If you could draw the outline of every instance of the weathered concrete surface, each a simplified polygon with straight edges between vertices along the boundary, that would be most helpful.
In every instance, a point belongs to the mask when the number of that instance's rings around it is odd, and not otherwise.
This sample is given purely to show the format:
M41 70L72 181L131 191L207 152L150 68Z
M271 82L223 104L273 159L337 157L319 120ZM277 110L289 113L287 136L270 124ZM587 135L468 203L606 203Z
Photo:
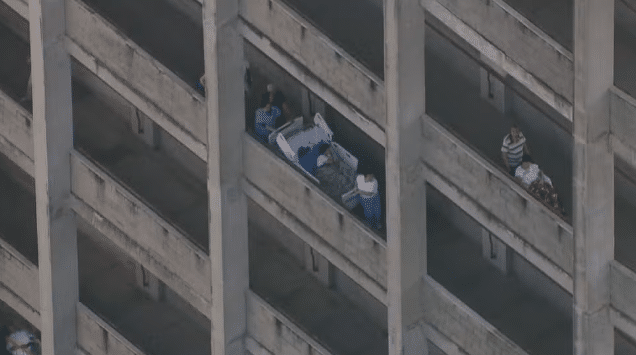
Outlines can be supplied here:
M245 155L243 149L242 138L246 129L246 118L244 44L239 29L240 0L218 0L203 2L203 17L206 106L207 140L207 190L208 212L207 216L209 245L211 290L213 302L209 310L212 325L211 344L212 354L245 354L245 337L247 333L247 293L249 289L249 259L247 198L242 188Z
M34 150L32 132L32 116L27 110L20 106L11 98L4 91L0 90L0 151L22 169L32 176L34 175L34 164L33 160L34 154Z
M241 16L252 26L279 46L331 88L378 124L383 129L386 124L385 92L382 80L365 68L343 50L337 46L312 25L287 6L277 1L251 0L242 3Z
M267 231L250 231L250 289L303 332L293 330L298 335L305 333L322 346L335 354L368 355L386 355L388 351L388 339L385 324L378 324L364 311L336 290L327 288L324 284L312 275L310 270L304 269L303 264L289 252L285 246L271 237L267 236ZM272 353L280 354L276 347L282 332L282 327L277 327L275 318L270 312L264 311L248 313L248 333ZM263 312L270 313L265 318ZM278 324L284 324L281 318Z
M386 289L373 278L357 265L340 250L333 245L326 241L318 234L297 218L296 218L292 212L266 194L248 181L244 181L244 189L247 196L275 218L297 236L323 256L336 267L342 271L359 285L381 302L386 305L387 301ZM253 220L258 217L250 214L250 218Z
M544 62L532 61L527 61L526 64L529 68L521 64L524 60L511 57L505 49L510 43L516 43L516 40L506 39L505 44L493 44L478 30L473 29L474 24L469 24L435 0L422 0L422 5L426 7L429 13L459 35L473 47L479 50L482 55L493 63L502 71L510 75L566 118L571 121L572 115L572 93L571 82L572 71L557 72L552 76L542 72L542 78L530 70L541 71ZM488 26L486 32L498 30L499 26ZM562 78L557 81L552 78ZM558 82L562 88L556 86ZM475 20L480 21L478 16ZM466 2L456 2L462 4ZM569 75L570 81L567 81Z
M468 195L459 187L451 183L437 173L427 168L426 170L427 178L427 182L460 208L468 215L492 233L509 247L535 266L564 289L571 293L573 290L573 277L566 272L533 246L531 243L512 231L503 221L496 217L475 200Z
M525 261L516 254L508 255L510 271L508 275L504 275L483 256L480 230L461 230L461 223L467 224L471 222L461 211L454 212L455 206L444 207L451 202L444 198L440 199L439 193L430 188L427 192L431 203L427 209L428 274L449 292L517 345L529 353L535 355L572 354L572 325L571 314L572 300L571 296L554 285L543 275L532 266L524 266Z
M66 46L67 19L64 0L33 0L29 5L30 58L31 62L35 188L38 258L41 329L41 343L44 354L71 354L77 350L77 305L79 298L76 227L75 215L72 210L70 154L73 149L73 122L72 107L71 62Z
M558 94L571 103L573 99L573 70L572 53L567 50L549 37L530 22L501 0L487 1L479 0L461 1L441 0L440 3L463 21L469 26L477 31L513 61L517 63Z
M389 355L428 355L428 343L420 320L424 314L426 305L422 300L421 280L427 274L426 191L425 177L422 173L421 158L427 153L423 146L420 132L422 124L421 117L426 115L425 104L425 11L417 0L388 0L385 4L384 18L385 46L385 73L387 122L386 126L387 140L385 159L386 169L387 277L387 294L389 346Z
M618 88L614 86L610 91L610 130L612 135L623 143L622 144L631 149L636 149L636 140L633 138L636 137L636 99Z
M425 276L424 297L427 306L425 318L429 324L457 344L468 353L474 355L527 355L527 353L451 294L429 276Z
M379 0L360 1L356 0L345 0L316 2L309 0L281 0L298 14L315 26L325 36L342 48L354 58L380 78L384 75L384 54L383 2Z
M40 324L40 316L39 311L40 305L39 282L39 278L37 266L30 262L22 255L4 240L4 236L0 234L0 298L29 322L39 328Z
M107 355L111 354L124 355L145 355L142 351L123 337L110 325L99 317L84 305L79 302L78 307L78 345L83 351L90 355Z
M207 250L208 244L207 229L207 196L204 182L199 180L183 167L181 163L159 150L155 150L139 138L130 127L130 120L126 117L121 117L95 95L74 84L74 143L76 148L84 153L86 157L95 162L124 186L128 188L150 207L170 223L184 231L187 236L203 250ZM172 191L167 195L165 191Z
M631 318L632 322L636 322L636 273L628 269L619 263L615 261L611 263L610 273L611 275L610 287L611 293L611 306L623 314Z
M615 229L614 202L615 157L611 145L611 89L614 83L614 48L615 10L614 1L596 0L574 0L574 105L573 128L574 147L573 154L573 193L574 269L574 354L604 355L614 351L614 330L610 320L611 296L611 266L614 260Z
M257 33L253 27L242 21L240 28L243 36L248 44L256 48L274 63L279 66L292 77L297 80L310 91L348 120L356 127L360 129L380 145L385 147L386 141L384 129L374 121L368 118L358 109L346 99L324 84L321 79L301 66L286 52L282 50L279 46ZM246 48L246 59L251 60L247 56L253 51L250 46Z
M522 0L504 0L506 4L512 7L529 21L540 29L566 49L571 52L573 47L573 0L536 0L531 2Z
M386 265L386 243L368 228L351 216L349 212L335 203L327 196L299 173L295 171L286 163L246 134L244 138L245 165L244 166L246 178L265 194L289 211L299 220L371 277L371 278L386 289L387 272Z
M295 324L287 317L270 305L264 300L253 292L249 291L247 299L248 315L248 332L249 336L246 340L247 349L254 354L270 354L303 355L312 354L331 355L332 353Z
M103 238L86 236L80 231L78 236L80 275L80 301L111 326L122 336L144 352L155 355L169 355L181 353L201 355L210 354L210 329L198 324L185 313L166 302L154 300L142 290L135 276L136 264L118 248ZM94 339L96 345L102 344L104 337L98 335Z
M497 169L472 151L462 142L447 131L427 115L423 123L424 151L428 152L424 157L424 162L454 185L460 187L463 192L482 206L494 217L498 218L508 229L521 237L567 273L571 275L573 271L573 243L571 227L541 204Z
M192 88L135 43L123 36L118 29L78 0L67 1L67 9L69 25L68 34L70 39L69 50L82 64L126 97L128 93L121 91L121 85L127 87L147 104L139 106L150 117L172 135L178 138L184 138L183 143L201 157L203 153L200 145L206 141L205 108L202 97ZM150 106L147 111L144 106Z
M107 236L116 244L158 276L169 286L205 314L210 302L210 262L207 254L189 241L184 234L160 217L145 204L111 178L99 168L77 153L72 155L71 165L73 180L72 193L82 201L76 209L78 214Z

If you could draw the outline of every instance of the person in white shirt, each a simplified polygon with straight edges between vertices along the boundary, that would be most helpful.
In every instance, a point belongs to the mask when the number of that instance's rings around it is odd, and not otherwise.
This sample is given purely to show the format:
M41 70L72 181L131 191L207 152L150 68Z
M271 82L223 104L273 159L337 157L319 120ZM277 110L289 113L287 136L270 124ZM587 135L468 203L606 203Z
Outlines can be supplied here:
M357 175L356 182L358 193L360 197L360 202L363 207L366 220L375 229L381 229L381 203L378 191L378 182L373 174L365 169L358 169L359 175Z
M551 179L544 174L539 168L537 164L534 164L532 160L527 154L522 157L522 163L516 168L515 173L515 177L522 182L525 187L527 187L533 182L540 179L552 186Z

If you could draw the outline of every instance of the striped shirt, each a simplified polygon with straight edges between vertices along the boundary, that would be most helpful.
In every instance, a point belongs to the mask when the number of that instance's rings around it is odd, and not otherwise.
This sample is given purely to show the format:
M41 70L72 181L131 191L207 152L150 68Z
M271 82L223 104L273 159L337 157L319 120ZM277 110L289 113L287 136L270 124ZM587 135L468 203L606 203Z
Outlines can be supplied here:
M519 166L521 162L523 154L523 148L525 144L526 140L522 133L519 134L520 137L518 141L513 144L509 134L505 136L500 152L507 153L509 164L512 168Z

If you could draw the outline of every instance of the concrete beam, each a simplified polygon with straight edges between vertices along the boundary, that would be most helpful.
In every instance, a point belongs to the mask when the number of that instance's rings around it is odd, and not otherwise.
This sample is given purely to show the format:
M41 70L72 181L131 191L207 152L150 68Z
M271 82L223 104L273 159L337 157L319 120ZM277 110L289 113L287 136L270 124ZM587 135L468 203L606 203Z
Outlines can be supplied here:
M573 272L573 244L571 227L512 180L503 172L481 156L431 118L425 115L422 133L423 149L425 153L423 163L426 164L440 176L445 178L451 186L461 187L462 192L489 213L489 219L498 219L509 230L536 249L559 268L571 276Z
M609 314L611 298L611 280L610 265L614 258L614 199L614 155L612 151L610 130L611 126L610 114L611 100L610 90L614 80L614 1L600 0L574 0L574 112L573 121L574 149L573 180L574 210L573 223L575 251L574 256L574 355L588 354L592 355L611 354L614 350L614 333Z
M371 119L364 115L360 109L356 107L344 97L325 84L322 79L300 65L296 60L265 36L259 33L248 23L242 22L240 26L242 36L247 41L261 51L289 73L293 77L345 117L366 134L384 147L386 144L386 139L384 128Z
M249 0L241 2L240 15L263 36L267 37L304 67L325 82L327 86L344 98L378 125L383 128L386 124L385 92L382 80L361 64L344 50L335 44L305 19L281 1L275 0Z
M389 355L429 354L425 331L419 322L428 306L423 303L422 278L427 274L426 221L426 185L421 170L421 155L426 153L422 145L422 118L425 114L425 12L417 0L387 0L384 11L386 104L387 119L386 128L387 137L386 156L387 276Z
M66 27L65 0L32 0L29 7L30 41L33 90L33 116L36 210L37 221L42 349L45 355L75 353L77 345L77 305L79 301L77 247L75 216L70 206L71 190L70 152L73 148L73 129L70 58L65 45Z
M494 31L527 37L527 33L533 33L528 26L528 31L501 31L500 27L490 26L476 30L473 23L465 22L465 18L459 17L448 9L450 1L444 0L444 6L436 0L421 0L421 4L429 13L475 48L485 57L518 81L568 120L572 122L573 108L571 103L572 97L572 90L568 88L572 79L572 63L568 64L567 52L557 51L548 44L539 39L538 44L543 47L541 61L528 60L537 56L520 53L516 54L508 46L516 46L519 41L502 38L502 43L493 42L494 38L488 38L481 34ZM484 21L482 16L474 18L486 24L500 23L500 20ZM515 22L514 17L504 15L500 18ZM504 3L491 1L492 7ZM543 58L553 58L552 62L547 60L548 66ZM451 3L464 5L468 2L453 2ZM544 74L538 76L538 72L549 70ZM525 23L517 22L519 26L526 27ZM473 10L461 10L472 14ZM499 7L498 11L503 11L503 7ZM508 8L507 12L513 10ZM520 59L529 59L524 61Z
M249 336L247 343L250 350L258 350L252 354L258 355L270 353L275 354L288 354L292 355L311 354L332 355L331 352L302 330L289 319L252 291L247 291L247 328Z
M292 212L294 218L316 234L326 243L337 250L364 272L382 288L386 290L386 242L353 216L343 207L339 205L298 172L293 169L284 161L276 156L261 144L246 134L244 138L245 166L245 176L248 181L260 190L275 203Z
M249 265L247 200L242 187L243 169L245 156L241 142L245 129L245 109L243 40L239 32L239 0L206 0L203 4L203 20L206 104L207 110L207 144L209 216L209 243L211 266L212 304L211 308L212 334L212 354L245 354L246 321L247 307L246 294L249 288Z
M455 297L447 290L427 275L424 279L425 299L427 303L425 321L436 328L439 332L456 344L467 353L473 355L529 355L489 323Z
M40 329L40 315L39 311L40 305L39 280L38 268L28 260L8 243L4 241L0 234L0 271L0 299L11 307L29 322Z
M247 196L259 205L289 229L312 248L327 259L331 263L386 306L387 302L386 286L382 285L355 262L359 255L364 256L375 252L371 251L365 252L365 246L346 248L330 243L295 216L293 212L295 209L288 209L282 204L278 202L247 180L244 180L244 189ZM379 263L386 263L385 253L383 253L384 257L379 257L375 260ZM385 243L377 243L376 245L380 248L386 249ZM348 234L342 233L339 237L347 238ZM355 250L359 251L354 254L350 253Z

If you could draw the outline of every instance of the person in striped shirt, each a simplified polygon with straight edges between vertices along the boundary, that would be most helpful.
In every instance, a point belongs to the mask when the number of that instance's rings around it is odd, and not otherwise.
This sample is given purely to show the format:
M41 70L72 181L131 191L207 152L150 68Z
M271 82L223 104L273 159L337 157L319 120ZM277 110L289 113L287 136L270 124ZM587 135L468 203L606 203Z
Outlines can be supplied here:
M521 164L523 155L530 155L530 153L526 143L526 140L519 128L515 123L510 129L510 133L504 137L503 143L501 148L502 158L507 169L512 176L515 176L515 169Z

